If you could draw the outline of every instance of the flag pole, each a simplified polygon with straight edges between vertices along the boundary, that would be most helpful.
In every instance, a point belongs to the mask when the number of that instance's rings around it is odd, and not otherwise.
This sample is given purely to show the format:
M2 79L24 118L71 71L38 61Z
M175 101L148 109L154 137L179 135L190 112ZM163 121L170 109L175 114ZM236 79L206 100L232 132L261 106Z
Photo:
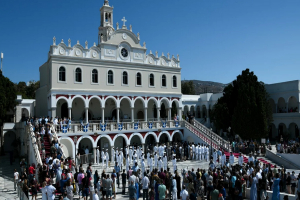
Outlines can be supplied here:
M3 58L3 53L1 51L1 72L3 72L2 66Z

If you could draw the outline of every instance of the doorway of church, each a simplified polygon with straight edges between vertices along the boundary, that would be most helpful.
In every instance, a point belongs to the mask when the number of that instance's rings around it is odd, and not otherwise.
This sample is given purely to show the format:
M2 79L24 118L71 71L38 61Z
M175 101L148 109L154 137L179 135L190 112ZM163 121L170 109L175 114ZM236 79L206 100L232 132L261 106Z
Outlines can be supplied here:
M64 118L68 118L69 117L68 114L68 107L67 103L63 103L61 107L61 116L59 116L63 119Z

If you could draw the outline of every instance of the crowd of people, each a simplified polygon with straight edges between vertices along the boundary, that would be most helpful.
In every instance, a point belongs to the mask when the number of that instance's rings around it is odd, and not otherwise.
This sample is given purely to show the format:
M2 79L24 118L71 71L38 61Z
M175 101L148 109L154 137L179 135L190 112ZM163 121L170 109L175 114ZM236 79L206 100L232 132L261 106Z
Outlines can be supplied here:
M300 176L282 169L260 162L256 156L249 155L248 162L244 164L244 158L242 154L237 157L232 153L238 151L233 144L233 152L227 157L221 148L217 151L211 149L206 145L182 141L168 145L164 144L150 145L146 151L136 146L128 146L123 149L113 151L110 159L103 150L97 149L97 165L102 161L103 170L100 175L97 170L93 171L91 163L84 169L81 157L75 158L65 158L62 154L61 147L56 138L54 139L47 123L34 125L36 136L42 142L38 145L43 153L43 141L47 136L51 142L50 153L44 154L41 166L32 164L28 169L25 159L20 162L21 174L14 170L15 188L18 184L28 198L29 191L33 199L36 199L39 190L42 194L42 199L54 199L57 194L62 199L73 199L74 195L79 195L80 198L97 200L101 199L116 199L118 191L129 195L129 199L137 199L141 198L153 200L168 199L206 199L210 200L241 199L246 198L246 190L250 188L250 200L268 199L268 190L273 191L272 200L280 200L280 192L300 195ZM207 168L197 168L178 170L178 163L188 160L207 162ZM110 160L114 167L108 166L106 160ZM167 164L170 160L172 165Z
M296 139L292 139L287 141L282 141L276 144L276 148L278 153L284 153L299 154L300 152L300 147L299 138L297 137Z

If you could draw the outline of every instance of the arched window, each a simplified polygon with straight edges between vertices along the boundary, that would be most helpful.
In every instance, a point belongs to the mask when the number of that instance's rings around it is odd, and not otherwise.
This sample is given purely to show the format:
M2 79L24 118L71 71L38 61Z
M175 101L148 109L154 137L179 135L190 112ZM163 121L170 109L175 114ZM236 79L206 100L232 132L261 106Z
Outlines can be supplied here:
M109 84L113 84L113 74L112 70L109 70L108 73L108 82Z
M162 75L162 87L166 87L166 75Z
M141 73L138 72L136 76L136 85L140 86L142 82L142 80Z
M78 82L82 82L82 76L81 69L80 68L76 68L75 75L75 81Z
M152 74L150 74L149 78L149 82L150 86L154 86L154 75Z
M177 87L177 78L174 74L173 79L173 87Z
M64 67L60 67L59 70L59 81L66 81L65 72L65 68Z
M92 83L98 83L98 71L95 69L93 69L92 72Z
M124 71L122 76L123 80L122 81L124 85L127 85L128 83L128 75L126 71Z

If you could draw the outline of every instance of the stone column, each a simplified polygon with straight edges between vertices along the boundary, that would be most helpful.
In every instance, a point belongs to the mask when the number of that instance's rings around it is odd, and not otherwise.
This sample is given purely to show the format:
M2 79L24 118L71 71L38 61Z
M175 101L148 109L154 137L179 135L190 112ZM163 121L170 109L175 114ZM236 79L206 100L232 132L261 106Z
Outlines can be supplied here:
M86 107L85 110L85 121L86 119L85 123L88 123L88 107Z
M116 109L117 115L117 123L121 122L120 121L119 117L120 119L119 112L119 108Z
M275 104L275 112L278 113L278 106L279 105ZM299 103L299 105L300 105L300 104Z
M51 117L54 117L52 118L56 117L56 107L52 107L51 110Z
M168 111L168 120L171 120L172 119L171 112L171 108L169 108Z
M160 119L160 108L157 108L157 118L159 122Z
M94 163L95 165L96 163L96 151L97 147L94 147L93 149Z
M143 149L142 153L144 153L144 156L146 151L145 147L145 143L142 143L142 149Z
M111 146L110 158L111 164L112 162L113 158L114 154L113 156L114 151L113 150L114 146Z
M131 108L131 122L134 122L134 108Z
M286 111L288 114L288 101L286 104Z
M147 121L147 108L144 108L144 121Z
M72 118L72 116L71 113L72 115L71 110L72 108L70 106L68 109L68 114L69 118Z
M103 125L105 121L103 120L105 120L104 111L105 108L103 106L101 109L101 113L102 113L101 117L102 121L101 119L102 123Z
M179 121L183 120L182 119L182 109L180 108L178 109Z

